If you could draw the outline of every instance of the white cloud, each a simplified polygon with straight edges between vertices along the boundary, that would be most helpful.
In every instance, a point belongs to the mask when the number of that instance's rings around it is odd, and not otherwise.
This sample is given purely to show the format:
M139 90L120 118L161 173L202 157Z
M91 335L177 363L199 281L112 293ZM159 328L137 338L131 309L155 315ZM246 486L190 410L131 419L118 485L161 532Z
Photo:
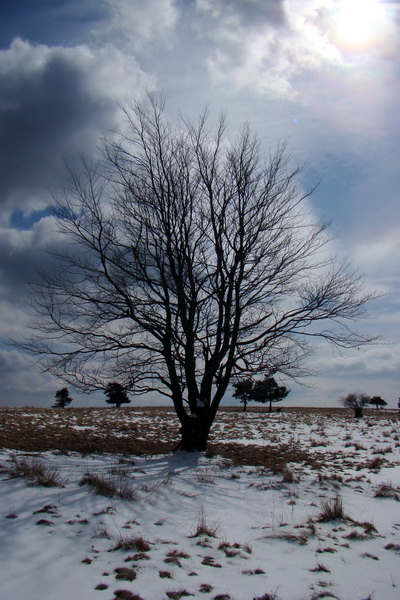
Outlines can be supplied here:
M152 45L166 42L178 19L179 14L175 0L153 0L149 2L141 0L107 0L111 10L111 22L107 29L107 35L113 39L114 43L118 43L117 38L123 43L125 47L131 48L136 50L141 49L147 45L152 44Z
M203 35L212 39L215 48L206 63L215 82L232 84L237 87L250 87L260 92L289 97L294 97L296 90L293 81L294 76L301 70L320 68L325 62L336 63L340 61L340 53L321 32L316 19L317 15L312 3L289 0L268 4L260 0L249 3L221 0L198 0L197 9L204 22L201 30Z

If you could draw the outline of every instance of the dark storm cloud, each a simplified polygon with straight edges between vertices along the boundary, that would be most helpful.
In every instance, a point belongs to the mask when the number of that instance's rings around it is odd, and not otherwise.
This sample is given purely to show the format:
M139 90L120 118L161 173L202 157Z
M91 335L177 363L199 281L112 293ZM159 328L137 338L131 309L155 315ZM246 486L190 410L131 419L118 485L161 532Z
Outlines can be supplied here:
M110 48L94 51L84 47L68 48L40 46L33 46L17 38L7 51L0 52L0 212L12 207L30 211L44 206L48 200L48 188L55 188L62 184L65 172L64 159L95 146L103 129L114 125L118 109L116 101L125 99L129 92L135 92L135 84L145 79L133 59L121 55L117 50Z
M34 43L59 44L68 45L76 43L89 28L100 27L106 20L108 16L108 2L103 0L4 0L0 4L0 47L7 47L15 37L20 37Z
M31 72L22 77L9 78L5 76L0 78L0 102L5 107L0 112L0 160L2 167L2 175L0 183L0 202L5 203L17 190L32 193L44 184L52 184L59 173L63 150L70 135L81 126L87 126L87 122L95 108L85 95L83 74L76 65L70 63L61 56L52 56L40 71Z

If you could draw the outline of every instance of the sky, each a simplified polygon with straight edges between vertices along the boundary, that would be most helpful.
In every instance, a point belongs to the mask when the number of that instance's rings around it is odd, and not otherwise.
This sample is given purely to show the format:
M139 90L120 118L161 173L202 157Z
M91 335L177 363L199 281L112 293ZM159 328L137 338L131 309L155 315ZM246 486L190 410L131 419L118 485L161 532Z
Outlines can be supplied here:
M65 160L74 163L82 152L95 157L103 132L122 126L121 107L132 96L140 98L149 88L166 93L168 115L175 120L179 113L195 117L207 104L212 116L226 109L232 132L247 120L266 150L287 139L293 162L305 164L301 182L305 189L320 182L309 203L314 214L328 223L335 237L335 251L349 258L364 276L366 288L382 295L369 306L369 319L358 324L358 330L383 337L380 344L339 352L326 344L319 344L308 366L317 373L301 384L286 382L292 391L284 403L298 405L335 405L339 397L355 390L382 397L394 407L400 394L400 200L400 109L400 0L70 0L4 0L0 6L0 325L0 406L51 405L62 382L43 372L33 359L5 343L8 338L21 338L26 333L31 311L26 302L28 287L50 260L44 249L58 238L48 206L66 184ZM104 404L104 396L80 396L70 389L76 406ZM160 397L145 400L160 403Z

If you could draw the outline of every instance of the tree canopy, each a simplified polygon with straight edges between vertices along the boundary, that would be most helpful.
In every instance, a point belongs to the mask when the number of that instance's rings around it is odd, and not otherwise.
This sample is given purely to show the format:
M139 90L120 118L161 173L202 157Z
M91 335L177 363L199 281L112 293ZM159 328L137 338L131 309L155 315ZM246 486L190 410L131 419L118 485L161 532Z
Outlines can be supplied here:
M381 409L385 406L387 406L387 402L379 396L374 396L370 398L369 404L373 405L377 409Z
M64 408L69 405L72 401L73 400L70 396L68 388L65 387L57 391L55 395L55 401L52 407L55 408Z
M269 411L272 412L272 403L281 402L289 393L291 391L284 386L279 386L275 379L270 376L265 376L263 380L253 380L252 378L240 379L234 383L234 391L233 396L240 398L240 401L243 402L245 411L249 401L254 401L262 403L269 403Z
M116 407L120 407L122 404L126 404L131 402L128 396L126 391L122 385L117 382L109 382L104 392L107 397L106 403L110 404L114 404Z
M37 314L32 339L19 345L42 358L45 368L84 391L104 389L107 381L116 380L135 395L155 391L171 399L181 424L183 449L203 450L219 406L232 378L279 373L297 378L307 372L304 362L311 352L309 342L319 337L341 347L358 346L371 340L351 329L351 323L364 315L364 305L372 297L363 291L359 275L329 252L329 236L324 225L317 222L307 211L308 190L304 192L298 178L302 169L293 166L284 144L266 154L248 125L243 126L236 138L228 137L226 117L221 115L215 128L210 127L206 110L195 123L182 116L175 125L165 117L163 98L150 94L145 103L133 103L125 109L126 129L105 140L101 160L95 164L83 159L80 168L69 168L70 181L63 197L56 199L52 212L65 242L64 251L61 242L51 252L55 262L33 291L32 304Z

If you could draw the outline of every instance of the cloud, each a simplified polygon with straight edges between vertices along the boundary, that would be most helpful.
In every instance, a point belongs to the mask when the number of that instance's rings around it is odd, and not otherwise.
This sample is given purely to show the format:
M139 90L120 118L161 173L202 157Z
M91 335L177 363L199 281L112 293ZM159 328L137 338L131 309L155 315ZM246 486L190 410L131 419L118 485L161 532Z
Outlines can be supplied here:
M55 379L48 375L41 374L37 367L29 357L15 350L5 350L0 348L0 375L2 383L2 393L14 390L25 392L32 390L39 389L43 391L54 388ZM29 404L29 397L27 397L25 404Z
M22 306L27 293L27 285L40 280L39 271L50 270L53 259L46 251L49 245L59 249L65 242L57 231L54 219L50 217L46 217L35 223L31 230L21 231L10 228L0 229L0 273L1 277L0 290L0 299L10 303L10 311ZM2 318L2 331L4 335L7 328L16 326L17 318L7 319Z
M198 0L196 5L199 18L198 34L210 42L205 61L215 83L239 88L247 88L266 96L296 99L299 92L309 90L313 95L318 87L317 96L335 94L342 100L346 95L334 79L346 78L350 94L355 93L350 86L357 88L360 97L369 105L378 95L385 95L384 89L374 85L374 81L385 79L385 73L394 80L395 74L390 65L398 57L399 43L398 28L391 12L387 11L385 24L378 37L371 34L370 44L346 54L346 47L341 47L335 34L335 17L341 5L331 0L282 0L275 2L256 0L245 2L237 0ZM313 76L316 72L326 74L328 86L313 84ZM335 102L330 102L331 112L335 113ZM337 120L334 113L333 118L337 123L344 114L340 113ZM358 111L353 111L353 117L358 119ZM305 86L301 89L304 75L306 78ZM354 75L359 81L353 82ZM353 119L350 113L348 120Z
M48 201L47 189L58 185L64 179L64 158L84 150L92 151L97 143L103 129L116 126L119 112L117 102L126 100L129 95L153 84L153 80L144 74L133 57L123 53L112 45L94 49L83 46L68 48L61 47L35 46L20 39L15 39L8 50L0 51L0 161L2 165L2 175L0 187L0 215L4 219L16 206L28 212L44 206Z
M150 2L144 2L141 0L107 0L110 9L111 19L109 24L102 33L113 39L113 43L119 43L115 40L118 38L125 48L130 48L135 50L142 49L148 45L152 46L168 41L169 36L177 22L179 15L175 0L153 0Z
M297 72L321 67L325 61L336 62L340 61L340 52L322 35L315 18L315 12L312 3L299 0L282 0L278 2L266 2L259 0L245 3L234 0L197 0L197 11L203 20L201 33L213 41L214 47L213 51L206 61L214 81L223 84L229 83L237 87L250 87L259 92L293 98L296 92L292 80Z

